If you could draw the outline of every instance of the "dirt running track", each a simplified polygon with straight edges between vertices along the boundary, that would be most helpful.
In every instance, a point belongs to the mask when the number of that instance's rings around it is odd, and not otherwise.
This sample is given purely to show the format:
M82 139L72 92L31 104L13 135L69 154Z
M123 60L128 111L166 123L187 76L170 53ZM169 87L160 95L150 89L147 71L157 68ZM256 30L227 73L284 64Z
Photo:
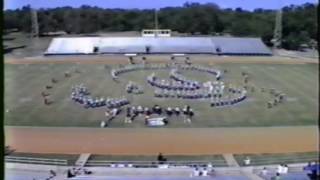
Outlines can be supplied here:
M298 152L317 151L318 143L318 129L314 126L306 126L302 127L279 127L245 128L211 128L167 129L133 129L121 128L111 129L89 128L68 128L12 127L5 127L5 142L18 152L43 153L63 153L67 154L82 153L107 154L122 155L153 155L161 152L167 154L203 155L208 154L235 153L279 153Z
M71 56L44 56L24 58L5 57L5 64L46 64L50 63L55 64L71 63L84 64L128 64L128 58L124 56L118 55L85 55L75 56L69 55ZM198 63L222 64L227 63L242 63L265 64L317 64L319 63L318 59L300 58L292 58L273 56L275 57L265 57L235 56L221 56L199 55L190 56L191 60ZM170 56L166 55L151 55L147 56L147 62L160 63L167 63L171 61ZM134 58L137 62L141 61L141 57ZM184 58L177 58L177 61L184 61Z

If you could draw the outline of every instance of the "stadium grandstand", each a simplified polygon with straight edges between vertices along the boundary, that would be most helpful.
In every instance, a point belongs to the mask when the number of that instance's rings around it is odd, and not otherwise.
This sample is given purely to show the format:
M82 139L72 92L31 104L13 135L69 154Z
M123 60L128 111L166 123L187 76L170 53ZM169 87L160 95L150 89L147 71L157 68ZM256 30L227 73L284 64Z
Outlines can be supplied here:
M73 38L54 38L45 53L45 55L65 55L88 54L123 54L127 53L148 54L169 54L173 53L196 54L232 55L257 56L270 56L272 53L260 38L247 38L225 37L75 37Z

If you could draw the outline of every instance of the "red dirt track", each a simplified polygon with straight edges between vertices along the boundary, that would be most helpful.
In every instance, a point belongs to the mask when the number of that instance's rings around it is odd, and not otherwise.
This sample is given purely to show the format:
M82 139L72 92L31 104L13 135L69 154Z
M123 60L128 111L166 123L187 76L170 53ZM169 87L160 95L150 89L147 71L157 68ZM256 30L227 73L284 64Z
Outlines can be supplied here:
M46 64L50 63L55 64L71 63L88 64L128 64L128 58L124 56L116 55L107 55L103 56L89 55L83 55L81 56L49 56L45 57L39 56L40 57L21 58L9 57L5 58L5 64ZM303 59L280 57L276 56L272 57L249 57L245 56L243 57L231 56L226 57L220 56L216 56L200 55L195 57L191 56L191 59L194 59L194 62L201 63L219 64L228 63L243 63L266 64L304 64L309 63L313 64L317 64L320 62L316 59ZM161 62L170 62L170 55L154 55L152 56L147 56L147 60L150 62L160 63ZM139 61L140 57L134 58Z
M58 128L24 127L5 127L5 134L6 145L9 145L18 152L43 153L64 153L68 154L83 153L126 155L153 155L161 152L167 154L201 155L210 154L233 153L280 153L317 151L318 143L318 132L316 126L307 126L303 127L279 127L245 128L200 128L178 129L135 129L119 128L111 129L89 128Z

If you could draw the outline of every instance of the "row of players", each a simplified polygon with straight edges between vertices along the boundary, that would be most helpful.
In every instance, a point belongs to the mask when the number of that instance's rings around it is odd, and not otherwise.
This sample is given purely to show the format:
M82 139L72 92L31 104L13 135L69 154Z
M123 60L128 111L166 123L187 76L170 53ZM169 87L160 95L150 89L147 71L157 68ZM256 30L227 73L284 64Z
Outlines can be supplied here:
M174 107L172 107L168 106L167 108L163 108L158 105L156 105L151 108L139 106L135 107L127 107L126 117L125 119L125 123L129 123L133 122L136 117L140 115L144 115L145 117L145 122L147 126L148 124L150 119L149 119L152 114L155 114L159 116L163 115L167 115L169 117L173 115L180 116L180 115L184 115L185 122L191 123L191 120L194 115L193 109L191 109L189 105L185 105L184 108ZM157 121L165 121L165 122L161 124L165 125L168 124L169 121L164 117L160 117Z
M177 69L172 69L170 72L170 78L178 82L181 82L183 84L190 84L195 86L199 88L200 88L200 83L196 81L190 80L185 77L179 73Z
M215 107L227 105L233 105L238 103L246 99L246 91L244 90L239 92L239 90L237 90L231 91L237 96L234 96L230 98L226 98L222 99L222 94L212 94L207 92L199 91L199 93L197 93L197 91L190 92L192 91L181 92L183 93L178 93L174 91L167 91L167 93L162 93L163 90L157 89L155 92L155 97L160 98L173 98L192 99L206 99L210 98L212 99L211 104L212 107Z
M186 70L194 70L207 73L212 74L216 77L217 80L220 80L222 74L221 71L211 68L209 68L197 65L189 65L169 64L147 64L149 65L143 64L129 64L131 65L126 65L121 67L117 69L113 69L111 70L111 74L113 78L117 78L118 76L118 75L129 72L141 70L155 70L173 68L180 68Z
M172 114L178 115L182 114L187 115L194 114L193 111L189 105L185 105L184 108L174 107L169 106L166 108L162 108L162 107L158 105L155 105L151 108L139 106L135 107L136 106L128 107L127 106L126 112L127 116L136 116L140 114L144 114L148 116L152 115L153 114L161 115L164 113L169 116L174 115Z
M118 108L126 105L130 103L129 102L128 100L124 98L114 99L107 99L107 100L103 98L93 98L89 96L76 95L71 97L72 99L73 100L78 103L84 105L85 108L96 108L105 106L110 109L111 108Z
M174 90L179 90L192 91L198 89L200 89L200 87L199 83L194 82L194 83L187 82L185 83L178 81L173 81L162 79L160 79L154 75L154 73L147 77L147 81L151 86L156 87L161 89Z
M127 85L126 88L127 93L131 94L129 93L137 94L141 94L143 93L143 89L142 86L139 85L135 83L130 81Z
M186 122L191 123L191 120L194 115L193 109L191 109L189 105L185 105L184 108L175 107L171 107L169 106L165 108L158 105L154 105L154 106L150 108L141 106L128 106L126 109L125 123L131 123L139 116L144 116L145 124L153 126L152 123L155 123L154 121L160 121L159 122L161 123L156 125L156 126L161 125L166 125L170 122L166 118L174 115L178 116L183 115L185 123ZM108 126L111 121L115 118L122 112L121 108L114 108L106 111L105 114L107 121L102 121L101 123L101 127L105 127ZM154 114L159 116L156 118L151 118L149 117ZM151 124L148 124L151 122L149 121L153 121Z
M178 91L162 89L158 88L159 89L155 89L154 94L155 97L160 98L174 98L191 99L198 99L216 97L222 97L222 94L215 93L211 93L207 90L202 89L198 90L190 91Z
M222 97L224 93L223 89L217 89L211 90L207 88L207 89L204 88L192 91L183 91L177 90L179 91L173 90L169 90L157 88L154 92L154 96L160 98L176 98L189 99L193 99L212 98L220 98ZM245 90L230 88L228 89L229 93L230 93L234 95L241 94L246 94L246 92Z
M118 108L125 105L129 104L129 101L125 98L114 99L96 98L90 96L90 93L86 87L82 84L78 86L75 86L72 88L71 99L80 104L84 105L85 108L95 108L100 107L107 106L107 108Z
M213 107L218 107L230 105L233 105L243 101L247 98L246 94L244 94L246 93L242 94L238 97L231 99L213 99L215 100L211 101L210 106Z
M129 64L131 65L126 65L121 67L117 69L113 69L111 70L111 74L113 78L117 78L118 76L118 75L129 72L141 70L153 70L166 69L170 67L170 65L166 64L152 64L148 65L142 64Z
M206 67L198 65L179 65L178 68L180 68L184 70L193 70L197 71L204 72L211 74L213 74L216 78L216 80L220 80L222 75L221 71L216 69Z

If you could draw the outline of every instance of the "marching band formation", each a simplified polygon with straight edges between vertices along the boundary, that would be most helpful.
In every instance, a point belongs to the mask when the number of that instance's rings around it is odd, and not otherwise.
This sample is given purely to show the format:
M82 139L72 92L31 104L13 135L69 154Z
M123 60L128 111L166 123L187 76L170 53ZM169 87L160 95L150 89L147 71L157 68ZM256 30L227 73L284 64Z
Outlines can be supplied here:
M209 68L197 65L178 65L177 69L178 68L183 70L187 70L196 71L203 72L211 74L215 76L217 81L219 81L221 79L222 75L221 71L213 68Z
M143 93L143 89L142 86L138 85L138 84L131 81L127 84L126 89L127 93L131 94L129 93L137 94L141 94Z
M170 78L174 80L175 81L180 82L182 84L190 85L196 88L197 89L201 88L200 87L200 83L196 81L190 80L186 78L182 75L179 73L177 69L172 69L170 72Z
M184 122L191 123L192 117L194 116L194 112L192 108L188 105L186 105L182 108L178 107L169 107L171 106L166 107L162 107L158 105L154 105L153 107L149 108L150 107L136 106L128 106L126 109L126 114L125 123L132 123L135 119L137 117L141 115L144 116L145 125L150 126L162 126L167 125L170 121L166 118L174 115L177 117L181 115L184 117ZM159 117L153 118L150 116L154 114L158 116Z
M111 71L111 75L113 79L117 79L120 74L122 74L135 71L144 70L156 70L165 69L169 68L170 65L166 64L149 64L151 65L143 64L131 64L123 66L122 66L117 69L112 69Z
M190 81L184 82L173 80L159 79L161 78L156 77L154 73L151 74L151 75L147 77L147 81L151 86L162 89L167 90L176 90L174 91L180 90L189 91L193 91L200 88L200 86L198 82L188 82Z
M211 107L215 107L227 105L233 105L242 101L246 98L246 93L247 93L245 89L241 89L230 86L226 91L225 87L224 82L220 81L215 81L213 82L209 81L201 84L200 82L196 81L189 80L180 74L178 72L176 69L173 69L170 74L170 80L161 79L156 77L154 73L147 77L147 81L151 86L155 87L154 96L158 98L163 98L198 99L211 99ZM228 97L223 97L224 94L228 94Z
M190 99L209 99L211 107L215 107L227 105L232 105L240 102L244 100L246 97L247 90L238 88L231 87L226 90L224 83L220 81L222 75L221 71L216 69L190 64L131 64L129 65L121 66L120 68L111 70L111 74L114 79L118 78L119 75L124 73L141 70L151 70L170 69L170 79L161 79L153 73L147 77L147 81L151 86L155 88L154 92L154 96L158 98L167 98ZM203 83L193 80L188 79L181 74L178 70L187 70L203 72L211 74L216 77L216 81ZM130 81L126 88L128 93L134 93L133 91L140 89L133 83Z
M211 101L211 107L216 107L229 105L233 105L238 103L241 102L246 99L246 90L240 90L236 89L238 90L234 90L228 91L232 93L232 97L225 97L221 98L221 97L216 98L212 98Z
M82 84L72 87L71 99L80 104L84 105L85 108L94 108L106 106L110 109L113 108L119 108L128 104L129 104L129 101L125 98L113 99L109 99L111 98L105 99L104 97L98 98L99 97L93 98L95 97L90 96L90 92L89 92L87 87L86 87Z
M170 69L169 79L162 79L158 77L153 73L147 77L147 83L154 87L154 96L158 98L196 99L201 99L210 100L210 107L216 107L228 105L233 105L242 101L246 98L247 91L243 88L237 88L229 84L227 87L224 82L220 81L222 75L220 71L215 69L189 64L186 65L182 64L132 64L119 67L118 69L112 69L111 74L113 79L117 79L119 75L128 72L143 70L151 70ZM138 115L144 115L145 119L145 124L148 126L158 126L167 125L168 123L167 117L175 116L183 115L185 122L190 122L194 114L193 110L188 106L183 107L185 108L171 107L163 108L157 105L151 108L139 106L127 106L125 123L131 123ZM112 113L111 119L109 116L108 122L119 114L121 107L131 103L125 98L116 98L92 97L87 87L86 88L83 84L72 86L71 99L87 108L94 108L106 106ZM201 82L189 79L183 76L180 72L180 70L188 70L204 72L211 74L215 77L215 81ZM127 93L139 94L143 93L143 87L135 83L130 80L126 87ZM162 117L151 118L152 113ZM102 120L102 126L104 127L106 122ZM106 116L110 114L107 109Z
M209 99L212 107L228 105L232 105L242 101L246 98L246 90L232 87L225 88L224 82L220 81L221 77L221 71L211 68L203 67L198 65L174 64L132 64L128 65L122 66L117 69L112 69L111 74L114 79L118 78L119 75L128 72L140 70L148 70L171 69L170 74L170 79L161 79L153 73L147 77L147 81L151 86L155 88L154 92L154 96L158 98L167 98L190 99ZM72 87L71 99L78 103L83 104L85 108L93 108L105 106L109 108L117 108L129 104L129 102L126 98L112 99L106 99L103 97L99 98L90 96L90 93L86 87L82 84ZM203 83L193 80L188 79L181 74L178 70L190 70L204 72L214 75L217 80L212 82L210 81ZM126 88L127 93L141 94L143 91L142 87L135 83L130 81L127 85Z
M145 70L153 70L170 69L174 69L189 70L194 71L205 72L211 74L215 76L216 80L220 80L222 76L222 75L221 71L216 69L204 67L202 66L190 64L191 65L181 64L130 64L128 65L122 66L116 69L112 69L111 71L111 75L113 79L117 79L119 75L130 72L134 71Z

